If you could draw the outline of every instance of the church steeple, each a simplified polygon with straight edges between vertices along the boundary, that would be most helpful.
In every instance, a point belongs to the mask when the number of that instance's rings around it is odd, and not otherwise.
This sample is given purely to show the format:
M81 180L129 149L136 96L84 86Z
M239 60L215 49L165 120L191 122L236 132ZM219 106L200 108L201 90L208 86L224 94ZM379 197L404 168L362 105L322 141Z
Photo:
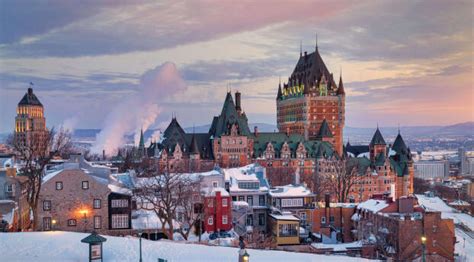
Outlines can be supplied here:
M141 129L139 144L139 150L143 150L145 146L144 145L143 129Z
M281 76L279 80L278 91L277 96L277 100L280 100L282 97L281 81Z

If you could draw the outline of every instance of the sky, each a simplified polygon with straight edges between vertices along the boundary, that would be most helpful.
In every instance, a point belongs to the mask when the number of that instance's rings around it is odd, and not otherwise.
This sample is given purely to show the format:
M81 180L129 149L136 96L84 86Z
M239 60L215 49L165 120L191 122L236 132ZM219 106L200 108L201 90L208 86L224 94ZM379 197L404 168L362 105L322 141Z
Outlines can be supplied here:
M473 5L472 1L272 1L83 1L0 1L0 133L13 131L16 106L32 81L34 91L44 105L48 126L63 125L70 128L105 128L112 119L120 119L122 114L133 114L123 118L130 123L130 129L166 127L174 113L183 126L210 124L213 116L219 114L227 90L242 92L242 104L250 122L276 123L276 95L279 78L288 79L299 57L301 42L303 51L314 52L317 34L318 48L328 68L336 76L342 73L346 94L346 125L354 127L374 127L377 123L382 126L445 125L474 120L473 56Z

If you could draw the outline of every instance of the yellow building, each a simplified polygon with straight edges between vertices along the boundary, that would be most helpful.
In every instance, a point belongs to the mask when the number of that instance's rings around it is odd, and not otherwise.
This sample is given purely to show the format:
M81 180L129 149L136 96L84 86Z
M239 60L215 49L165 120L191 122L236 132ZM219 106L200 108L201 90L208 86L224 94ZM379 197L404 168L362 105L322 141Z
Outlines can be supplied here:
M279 215L275 214L269 214L269 226L273 236L276 240L277 245L289 245L300 244L300 238L299 234L300 220L296 216L288 214Z

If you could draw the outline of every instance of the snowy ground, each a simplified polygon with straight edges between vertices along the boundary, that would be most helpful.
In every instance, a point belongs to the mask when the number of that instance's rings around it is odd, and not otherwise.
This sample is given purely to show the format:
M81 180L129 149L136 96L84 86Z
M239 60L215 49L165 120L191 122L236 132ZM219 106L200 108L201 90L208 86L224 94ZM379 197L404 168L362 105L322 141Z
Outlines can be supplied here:
M59 261L88 261L88 245L80 242L88 234L67 232L32 232L30 233L0 233L0 261L46 261L50 262ZM230 261L235 262L238 258L238 249L226 247L202 246L204 245L178 243L169 241L153 241L143 240L143 261L155 261L159 258L168 259L169 262L192 261L217 261L221 262ZM298 253L278 251L249 250L250 260L255 261L287 262L294 261L323 261L328 262L335 261L369 261L364 259L341 256L332 256ZM104 254L104 261L138 261L138 254L139 246L138 239L130 237L115 237L105 236L108 240L103 244Z

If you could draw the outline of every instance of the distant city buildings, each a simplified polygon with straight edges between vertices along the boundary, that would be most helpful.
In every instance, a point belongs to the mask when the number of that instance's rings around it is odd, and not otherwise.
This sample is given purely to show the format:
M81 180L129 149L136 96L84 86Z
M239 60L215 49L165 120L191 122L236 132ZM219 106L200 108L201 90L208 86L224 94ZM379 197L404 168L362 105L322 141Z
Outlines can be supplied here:
M414 163L415 175L416 178L421 178L426 180L429 179L441 179L449 177L449 160L433 161L423 160Z

